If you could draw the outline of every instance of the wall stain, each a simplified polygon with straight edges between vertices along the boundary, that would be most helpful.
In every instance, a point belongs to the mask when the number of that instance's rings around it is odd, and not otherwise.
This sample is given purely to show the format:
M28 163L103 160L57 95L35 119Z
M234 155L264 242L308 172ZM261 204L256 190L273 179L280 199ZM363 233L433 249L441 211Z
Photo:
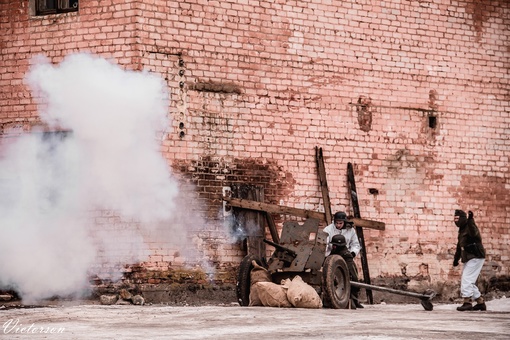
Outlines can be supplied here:
M464 175L461 179L461 184L457 187L453 187L448 191L452 192L459 205L459 208L473 211L475 215L475 221L482 218L490 220L493 223L489 230L485 230L486 233L505 234L505 226L504 222L507 214L508 203L510 199L510 191L507 187L507 181L505 178L493 176L476 176ZM485 202L492 202L489 206Z
M364 96L360 96L357 102L356 109L358 116L358 123L361 130L368 133L371 129L372 123L372 119L371 98Z
M472 19L472 25L476 35L476 41L480 43L483 33L483 28L484 24L491 16L491 12L496 11L496 8L501 7L500 1L484 0L474 0L466 3L466 13L470 14Z

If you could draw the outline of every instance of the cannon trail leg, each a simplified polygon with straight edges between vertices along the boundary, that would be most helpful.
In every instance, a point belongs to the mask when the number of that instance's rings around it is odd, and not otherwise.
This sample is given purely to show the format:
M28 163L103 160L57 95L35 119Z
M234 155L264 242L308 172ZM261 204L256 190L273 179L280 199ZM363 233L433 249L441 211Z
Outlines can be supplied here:
M377 290L395 294L414 297L419 298L421 303L425 310L430 311L434 308L431 302L432 298L437 294L432 290L428 290L423 294L412 292L408 292L385 287L381 287L367 284L359 282L355 282L351 281L350 284L355 287L364 288L368 290Z

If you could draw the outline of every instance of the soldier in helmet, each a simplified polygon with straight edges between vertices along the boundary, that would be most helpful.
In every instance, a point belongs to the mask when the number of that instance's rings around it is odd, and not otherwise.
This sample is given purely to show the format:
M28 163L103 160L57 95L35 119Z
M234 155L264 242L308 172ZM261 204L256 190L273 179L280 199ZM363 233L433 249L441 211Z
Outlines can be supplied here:
M333 236L331 241L332 249L330 255L336 254L342 256L346 263L349 271L350 280L358 283L358 273L357 268L354 262L352 254L347 247L346 239L343 235L339 234L334 236ZM351 286L351 298L355 307L360 308L364 308L359 302L359 288Z
M357 235L352 223L348 221L347 217L345 213L340 211L335 213L333 219L333 223L324 228L324 230L328 235L327 241L326 256L327 256L331 253L332 247L331 243L333 236L340 234L345 237L347 247L352 254L353 257L357 256L360 252L361 248Z
M350 279L354 281L358 281L357 270L353 260L360 252L361 248L357 235L352 223L348 221L347 216L345 212L339 211L334 214L333 223L324 228L324 230L328 235L327 241L326 256L330 255L335 245L331 242L336 235L342 235L345 241L344 247L347 249L347 253L343 248L337 248L334 252L342 252L341 256L345 259L349 267L350 274L351 275L355 275L355 280ZM360 289L353 289L353 293L356 294L354 299L355 306L359 308L364 308L359 302L357 298ZM353 263L349 266L349 261Z
M358 281L357 269L354 263L353 257L351 253L348 249L346 245L346 241L344 236L340 234L333 236L331 243L332 245L332 249L331 254L336 254L342 256L346 262L348 267L351 278L351 280Z

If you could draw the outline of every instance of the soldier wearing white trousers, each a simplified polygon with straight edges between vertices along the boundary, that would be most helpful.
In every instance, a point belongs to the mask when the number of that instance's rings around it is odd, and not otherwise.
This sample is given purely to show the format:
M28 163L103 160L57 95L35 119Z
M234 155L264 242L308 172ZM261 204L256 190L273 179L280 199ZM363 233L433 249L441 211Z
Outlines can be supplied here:
M485 301L476 284L479 275L485 261L485 250L483 246L480 232L474 221L473 214L470 210L468 219L466 213L461 210L455 210L454 221L459 229L458 234L458 240L453 265L455 267L459 265L459 260L462 260L463 266L460 291L463 298L463 305L456 308L460 311L478 310L485 311L486 307ZM472 304L472 300L476 301L475 307Z
M474 258L463 264L463 266L460 291L463 298L471 298L475 300L480 298L481 294L476 284L476 282L485 261L485 259L481 258Z

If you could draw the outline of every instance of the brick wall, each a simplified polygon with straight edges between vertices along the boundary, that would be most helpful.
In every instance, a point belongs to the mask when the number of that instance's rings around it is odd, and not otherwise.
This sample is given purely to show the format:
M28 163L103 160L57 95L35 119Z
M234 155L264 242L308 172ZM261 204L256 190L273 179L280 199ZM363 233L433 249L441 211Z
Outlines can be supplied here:
M169 111L172 121L161 149L191 202L188 208L202 217L205 226L192 235L193 242L218 270L237 264L245 253L239 242L233 241L222 217L222 188L243 183L263 188L265 202L323 211L315 161L315 145L323 148L333 211L352 211L346 180L347 162L354 164L362 217L386 222L386 231L364 230L371 276L425 278L434 282L457 280L461 271L451 269L457 229L452 222L454 208L474 211L488 251L486 275L508 275L509 252L507 246L510 241L508 143L510 7L507 1L341 1L89 1L81 0L79 12L41 17L29 16L26 2L7 1L0 4L1 53L0 68L0 122L4 130L13 125L31 126L40 120L31 96L22 79L34 54L45 54L56 64L72 52L89 51L112 59L127 69L148 70L166 79L171 96ZM145 265L159 271L187 261L168 247L158 246Z

